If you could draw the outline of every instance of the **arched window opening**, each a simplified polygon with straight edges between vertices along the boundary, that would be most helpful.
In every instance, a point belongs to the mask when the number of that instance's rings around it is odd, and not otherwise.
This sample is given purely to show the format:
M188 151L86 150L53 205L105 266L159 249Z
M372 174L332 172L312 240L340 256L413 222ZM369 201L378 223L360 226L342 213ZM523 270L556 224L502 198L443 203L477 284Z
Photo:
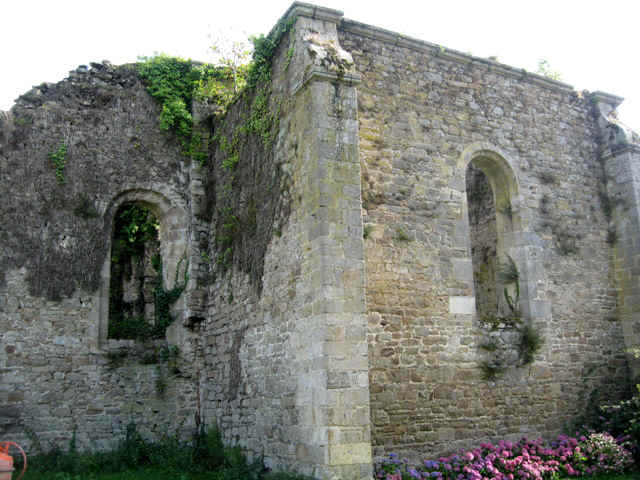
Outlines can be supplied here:
M516 191L516 183L510 169L499 156L487 154L475 157L468 165L466 172L466 186L470 236L470 242L477 315L482 319L505 319L519 315L519 291L518 272L515 262L508 253L513 246L512 235L519 219L513 210L511 201Z
M111 249L110 267L108 339L140 339L159 338L164 336L166 328L171 322L170 308L184 290L186 278L181 283L177 277L174 287L165 291L163 279L163 263L160 236L160 223L150 208L138 203L123 203L115 214Z
M470 233L470 241L473 270L473 277L476 301L476 311L481 319L499 316L497 284L498 271L499 267L497 247L498 239L495 204L493 190L484 172L472 163L468 166L466 174L466 187Z

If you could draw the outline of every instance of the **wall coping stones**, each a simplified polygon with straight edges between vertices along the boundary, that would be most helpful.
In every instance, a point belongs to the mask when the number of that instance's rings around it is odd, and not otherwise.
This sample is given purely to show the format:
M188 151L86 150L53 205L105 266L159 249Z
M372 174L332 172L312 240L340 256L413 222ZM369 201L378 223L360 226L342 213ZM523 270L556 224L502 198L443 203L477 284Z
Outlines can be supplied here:
M514 67L489 59L471 55L436 44L356 21L349 19L342 19L339 25L339 29L358 35L420 52L434 54L434 56L464 64L474 63L486 65L490 69L502 74L524 80L542 87L567 93L575 92L574 87L566 83L548 78L521 68ZM605 95L622 100L622 97L598 92Z
M294 2L288 9L283 16L283 18L294 18L298 16L301 16L313 19L332 22L338 24L340 23L344 15L342 11L319 6L303 2Z

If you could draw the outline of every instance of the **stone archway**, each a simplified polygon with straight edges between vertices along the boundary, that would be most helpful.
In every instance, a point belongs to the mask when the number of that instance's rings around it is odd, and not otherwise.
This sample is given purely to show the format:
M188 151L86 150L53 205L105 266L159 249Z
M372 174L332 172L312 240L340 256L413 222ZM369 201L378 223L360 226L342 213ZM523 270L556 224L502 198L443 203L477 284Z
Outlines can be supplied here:
M185 260L187 256L187 218L184 210L173 205L167 197L155 191L139 189L132 189L120 193L113 198L106 210L104 216L110 224L107 230L109 237L109 253L106 257L101 272L101 280L95 304L97 308L94 314L96 325L95 347L102 349L108 345L109 305L109 298L111 278L111 246L114 231L114 218L116 214L124 205L131 204L139 205L149 210L157 220L159 225L158 230L159 249L163 265L162 272L164 286L168 289L173 288L187 267ZM176 309L181 308L178 302Z

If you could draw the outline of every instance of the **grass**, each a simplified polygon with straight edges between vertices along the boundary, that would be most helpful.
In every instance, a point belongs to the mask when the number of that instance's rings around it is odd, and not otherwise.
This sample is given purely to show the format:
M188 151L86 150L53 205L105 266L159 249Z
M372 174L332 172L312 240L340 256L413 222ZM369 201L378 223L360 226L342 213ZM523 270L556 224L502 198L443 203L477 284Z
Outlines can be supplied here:
M227 469L221 469L200 473L195 473L182 472L158 468L141 469L129 470L116 473L107 473L103 474L93 473L85 474L83 473L73 474L62 472L51 472L47 473L33 470L27 472L22 480L156 480L161 479L184 480L243 480L250 477L241 476L235 471ZM270 473L263 476L263 480L302 480L304 477L289 473ZM622 478L614 480L624 480Z
M640 472L633 473L626 474L606 475L599 475L587 477L576 477L579 478L583 478L593 480L638 480L640 477Z
M110 452L84 453L76 451L74 434L67 451L63 451L59 448L45 451L34 435L32 450L36 453L29 456L28 468L23 480L146 480L168 478L178 480L305 480L303 476L285 473L269 473L261 461L249 463L240 447L224 447L220 433L216 427L203 430L188 440L181 439L177 434L163 434L159 441L154 442L144 439L137 431L132 423L127 429L127 435L118 448ZM21 472L21 465L17 464L16 470Z

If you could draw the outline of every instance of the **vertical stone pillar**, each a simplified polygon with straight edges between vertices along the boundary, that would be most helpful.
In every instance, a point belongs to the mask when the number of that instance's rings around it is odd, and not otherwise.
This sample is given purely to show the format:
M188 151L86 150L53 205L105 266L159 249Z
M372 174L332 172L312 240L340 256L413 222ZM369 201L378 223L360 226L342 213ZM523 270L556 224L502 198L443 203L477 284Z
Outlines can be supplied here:
M294 29L295 47L289 67L290 91L292 96L298 148L295 180L303 193L299 212L304 230L303 290L306 309L295 330L297 348L300 352L300 364L305 365L297 379L296 408L300 413L299 436L296 440L296 462L302 472L324 479L371 479L372 471L364 279L364 247L362 227L356 89L359 77L353 70L352 57L340 47L336 28L342 17L342 12L295 3L286 15L297 18Z
M603 163L606 179L606 196L604 208L610 211L610 230L615 231L614 254L615 272L619 294L619 308L628 359L633 379L640 380L640 137L617 122L614 109L622 102L622 98L601 92L596 92L591 95L594 102L598 124L600 129L601 159Z

